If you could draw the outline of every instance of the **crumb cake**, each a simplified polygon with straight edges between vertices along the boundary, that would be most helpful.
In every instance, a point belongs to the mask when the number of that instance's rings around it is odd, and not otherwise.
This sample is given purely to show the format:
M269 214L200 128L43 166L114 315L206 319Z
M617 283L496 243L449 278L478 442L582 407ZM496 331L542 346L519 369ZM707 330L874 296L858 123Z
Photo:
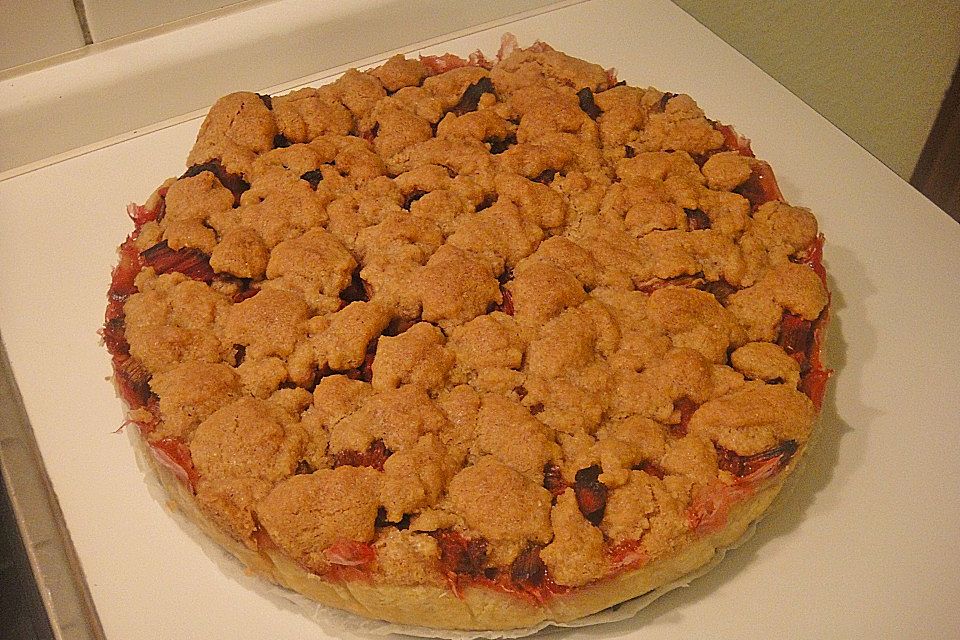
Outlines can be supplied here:
M120 247L102 333L113 362L116 384L152 466L178 505L204 532L261 576L327 605L392 622L449 629L497 630L577 619L668 584L708 563L765 511L809 443L828 376L819 356L829 301L816 218L809 210L785 203L770 168L732 128L709 119L690 96L628 85L604 68L539 44L523 49L507 43L497 56L392 58L374 69L348 71L332 84L271 96L242 91L223 97L208 111L181 177L164 182L144 205L128 207L135 229Z

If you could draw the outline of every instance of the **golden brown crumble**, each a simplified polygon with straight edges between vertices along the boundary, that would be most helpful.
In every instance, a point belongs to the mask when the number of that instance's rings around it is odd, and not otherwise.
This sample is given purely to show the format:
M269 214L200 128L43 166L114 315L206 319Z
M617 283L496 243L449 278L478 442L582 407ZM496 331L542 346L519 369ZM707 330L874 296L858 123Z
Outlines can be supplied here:
M805 444L817 411L803 388L806 362L781 326L818 320L828 303L828 291L805 255L819 235L814 214L774 198L755 200L757 161L735 146L690 97L617 83L603 68L539 45L515 52L489 69L469 64L438 73L422 61L395 56L373 70L348 72L331 85L270 97L245 92L225 96L211 108L187 161L192 169L163 192L164 215L141 226L136 242L146 261L122 312L130 359L145 370L157 420L147 439L180 441L190 449L200 507L227 533L253 549L267 538L302 566L321 574L342 563L347 543L370 544L377 561L366 568L378 584L444 585L444 532L483 543L470 559L488 576L506 575L524 554L537 553L554 583L575 588L617 571L614 549L625 544L648 560L667 557L696 536L687 513L701 492L735 481L730 460ZM197 278L182 267L186 259L209 263L210 273Z

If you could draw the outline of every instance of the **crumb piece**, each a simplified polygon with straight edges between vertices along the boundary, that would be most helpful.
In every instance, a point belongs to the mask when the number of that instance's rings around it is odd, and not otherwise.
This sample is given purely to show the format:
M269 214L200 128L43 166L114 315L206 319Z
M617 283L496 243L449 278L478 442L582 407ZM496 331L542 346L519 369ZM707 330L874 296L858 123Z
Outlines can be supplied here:
M604 552L604 540L602 531L588 522L580 512L573 489L567 489L558 499L550 514L554 540L540 552L541 558L549 570L552 578L559 584L569 586L583 586L601 577L607 572L607 562Z
M287 380L287 369L283 360L274 356L260 358L246 357L242 363L236 368L236 372L240 377L245 392L257 398L266 399L279 388L282 383Z
M251 228L238 225L225 229L210 256L210 265L216 272L229 274L240 278L261 279L265 274L269 257L269 252L259 235Z
M222 234L229 226L237 224L255 230L268 248L272 248L284 240L293 238L314 227L321 226L327 222L327 215L323 203L305 180L286 181L286 188L271 184L255 184L241 196L241 206L231 210L221 219L211 217L210 224Z
M753 382L724 396L707 401L692 415L688 428L689 434L700 434L709 438L721 446L740 455L750 455L771 449L787 440L793 440L802 445L809 436L816 411L809 398L795 389L784 385L771 385Z
M517 471L501 463L491 456L486 456L459 472L449 483L448 498L453 512L462 517L468 527L488 541L487 552L493 565L508 565L530 543L547 543L552 537L550 521L551 496L547 490L527 479Z
M518 208L511 203L505 201L496 203L481 211L460 216L453 224L454 233L447 239L450 244L481 258L486 262L491 273L500 274L505 268L512 269L522 259L532 254L543 238L543 232L539 227L523 218Z
M269 403L251 398L241 398L223 407L208 417L197 427L190 445L193 462L199 475L195 493L202 509L238 540L253 548L254 544L250 537L256 527L252 513L255 506L277 483L293 474L303 446L303 435L290 416Z
M189 361L178 365L167 371L154 375L149 382L152 391L159 396L159 405L162 419L157 430L149 434L151 438L176 437L188 442L197 426L215 411L240 396L240 384L236 373L226 364Z
M574 275L587 290L595 288L598 284L600 267L593 255L586 249L564 236L551 236L541 243L536 252L537 259L554 265L565 271Z
M439 100L443 109L448 111L458 104L468 87L489 76L489 72L481 67L473 66L463 66L426 78L423 83L423 89Z
M722 191L732 191L750 178L752 170L749 158L736 151L728 151L714 154L707 159L701 170L709 188Z
M470 452L477 457L487 454L493 455L501 462L521 473L533 483L542 483L544 465L558 458L561 451L553 441L552 432L533 416L525 407L514 401L496 394L488 394L483 397L477 419L474 444Z
M829 301L827 292L819 277L810 267L790 262L784 262L768 270L762 279L753 286L731 294L727 300L726 307L745 329L750 341L772 341L776 339L778 329L784 310L808 320L815 320Z
M173 183L167 192L165 214L159 224L170 248L176 250L186 247L192 247L209 254L217 244L216 233L205 224L209 217L217 212L230 209L234 202L234 195L221 184L211 172L204 171L195 176L180 179Z
M360 367L366 356L369 343L385 329L391 320L389 312L381 305L371 302L355 301L329 316L329 327L315 339L315 345L318 363L325 364L335 371L346 371Z
M445 384L448 370L453 366L454 355L444 347L445 337L438 327L425 322L419 322L396 337L384 336L379 339L373 367L372 385L376 391L395 388L405 384L414 384L430 391L439 391Z
M636 154L634 157L621 160L616 165L617 176L626 183L641 186L647 184L651 181L663 182L672 179L681 179L691 185L703 185L704 179L698 166L689 153L682 151L649 151Z
M587 88L596 93L609 87L610 82L608 73L599 65L580 60L545 46L539 50L527 49L517 50L497 65L491 73L491 78L499 95L507 96L524 87L535 86L546 86L555 90L568 92L572 94L583 88Z
M409 586L428 585L439 586L443 584L443 578L437 569L440 558L440 550L436 541L432 536L410 531L404 531L391 528L377 538L375 545L377 564L374 580L392 586Z
M377 153L386 160L419 142L433 139L433 130L430 122L408 109L396 100L390 99L379 103L374 107L371 116L377 129L377 134L374 140L374 147Z
M452 376L456 381L465 382L474 379L486 370L508 369L515 370L520 368L523 362L525 343L513 318L501 312L494 312L476 318L451 330L448 347L454 355L456 362Z
M712 396L713 370L711 364L699 352L685 348L671 350L663 357L662 361L639 373L621 370L616 371L616 384L613 397L610 416L617 418L639 415L668 424L674 414L674 403L681 398L687 398L697 403L703 402Z
M130 347L130 353L154 374L164 372L183 362L192 361L215 362L228 359L232 347L219 339L217 328L218 322L231 308L227 299L202 282L190 280L178 272L154 277L151 271L142 272L136 281L139 292L131 296L124 305L126 322L125 335Z
M372 75L360 72L354 69L349 69L340 78L331 84L320 88L322 94L338 101L350 111L357 123L365 123L376 105L386 94L384 87L378 79Z
M659 461L659 465L667 474L683 476L691 482L700 486L706 486L714 482L718 475L717 454L710 440L699 434L689 434L684 437L667 442L666 451Z
M531 375L526 378L524 385L528 392L523 401L524 405L535 411L538 419L559 432L572 433L578 431L592 432L596 430L610 404L611 384L610 377L602 366L586 370L586 375L573 375L569 377L552 379Z
M327 99L315 88L303 88L272 99L273 113L280 133L291 142L298 143L309 142L320 135L329 134L346 135L354 129L354 122L351 113L341 104L335 100Z
M731 313L722 307L710 293L694 289L678 287L666 287L653 292L648 299L647 312L649 318L660 325L671 338L674 346L695 349L707 359L719 364L726 363L728 350L745 342L745 333Z
M514 279L507 284L507 289L511 292L514 308L514 316L521 324L540 325L551 318L557 316L566 308L580 304L586 297L583 287L574 275L553 264L541 260L529 259L520 263L514 271Z
M748 259L753 280L759 279L770 265L777 265L806 250L817 237L818 228L816 219L809 210L801 207L794 207L781 202L774 201L762 204L753 215L752 222L743 235L739 243Z
M286 291L268 288L237 304L230 306L224 315L223 330L226 339L232 344L245 345L247 358L257 359L269 356L287 357L293 352L296 344L305 334L305 323L308 317L308 307L300 296Z
M277 288L301 294L314 313L336 311L341 303L339 295L351 282L352 274L357 264L350 252L329 232L321 228L313 228L299 237L281 242L273 248L266 269L266 274L269 280L263 284L263 288Z
M722 133L714 129L701 110L690 96L681 94L668 99L663 113L651 113L640 138L644 149L652 151L663 150L685 151L692 154L702 154L721 147L724 141Z
M427 76L428 72L423 63L416 59L407 59L401 54L396 54L380 66L366 72L378 79L389 93L393 93L404 87L420 85Z
M568 214L568 207L562 196L558 192L546 185L535 182L516 174L508 173L498 173L495 179L495 183L498 196L515 204L523 217L545 230L557 229L566 223Z
M422 435L429 433L438 433L447 427L447 419L422 388L411 385L376 393L357 410L330 427L329 452L334 453L350 450L364 452L374 440L381 440L390 451L397 452L413 448Z
M229 173L244 175L248 173L256 156L272 149L277 130L273 115L257 94L250 92L236 92L222 97L213 105L202 123L197 139L188 157L188 166L199 165L218 158Z
M407 514L413 513L434 505L446 488L447 484L460 467L461 460L452 455L445 449L436 433L427 433L419 438L414 446L394 453L388 457L384 465L381 487L381 500L386 511L387 521L398 522Z
M674 498L663 481L642 471L632 471L628 483L611 491L607 501L607 508L600 526L611 539L618 542L640 540L651 561L669 555L684 542L687 529L682 504Z
M334 469L323 469L310 474L295 475L280 483L257 504L257 518L271 539L283 551L312 571L322 574L329 566L328 556L323 552L338 542L373 542L376 533L374 525L379 505L379 473L371 468L345 466Z
M483 261L450 244L444 244L431 257L420 275L420 281L416 283L422 302L422 317L425 321L437 323L443 328L462 324L486 312L491 304L503 302L498 283Z
M706 189L698 189L697 194L697 205L707 216L710 222L710 228L730 237L738 237L749 222L751 206L749 201L744 197L736 193Z
M498 115L494 110L487 109L469 112L459 116L452 112L447 113L437 126L436 137L441 139L468 140L484 143L506 140L515 134L516 126L508 120Z
M687 229L687 215L682 207L667 200L662 188L654 182L635 184L620 182L613 185L608 189L600 206L600 215L611 221L622 224L625 230L635 237L640 237L654 230Z
M768 382L780 381L795 388L800 382L800 364L779 346L773 343L765 342L750 342L736 349L731 355L731 363L735 369L750 379Z

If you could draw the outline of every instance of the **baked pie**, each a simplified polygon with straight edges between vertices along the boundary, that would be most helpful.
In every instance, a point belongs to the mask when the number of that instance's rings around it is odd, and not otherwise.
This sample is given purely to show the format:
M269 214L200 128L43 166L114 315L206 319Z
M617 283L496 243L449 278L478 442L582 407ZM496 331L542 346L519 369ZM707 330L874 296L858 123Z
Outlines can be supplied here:
M496 630L575 620L670 583L706 564L765 511L809 443L829 375L820 358L829 300L816 218L809 210L785 203L770 168L731 127L709 120L690 96L628 85L604 68L539 44L520 49L507 43L497 56L392 58L374 69L349 71L333 83L274 96L242 92L224 96L208 111L181 177L168 180L142 205L127 208L135 228L119 249L102 334L112 358L115 382L155 470L178 505L204 532L263 577L325 604L391 622L449 629Z

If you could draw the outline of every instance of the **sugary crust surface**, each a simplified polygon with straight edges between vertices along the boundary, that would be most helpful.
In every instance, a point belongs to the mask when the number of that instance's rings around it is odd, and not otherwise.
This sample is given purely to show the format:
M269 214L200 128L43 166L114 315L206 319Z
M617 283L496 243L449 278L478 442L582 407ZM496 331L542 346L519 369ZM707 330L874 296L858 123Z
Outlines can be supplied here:
M393 622L457 629L505 629L576 619L673 581L707 562L763 512L810 440L826 377L819 354L828 303L816 219L808 210L783 203L769 170L730 129L708 119L691 97L626 86L601 67L537 44L490 64L395 57L373 70L348 72L333 84L273 97L241 92L224 97L208 113L181 179L167 182L147 206L130 209L137 229L122 247L104 331L120 387L158 472L182 509L211 537L264 576L326 604Z

